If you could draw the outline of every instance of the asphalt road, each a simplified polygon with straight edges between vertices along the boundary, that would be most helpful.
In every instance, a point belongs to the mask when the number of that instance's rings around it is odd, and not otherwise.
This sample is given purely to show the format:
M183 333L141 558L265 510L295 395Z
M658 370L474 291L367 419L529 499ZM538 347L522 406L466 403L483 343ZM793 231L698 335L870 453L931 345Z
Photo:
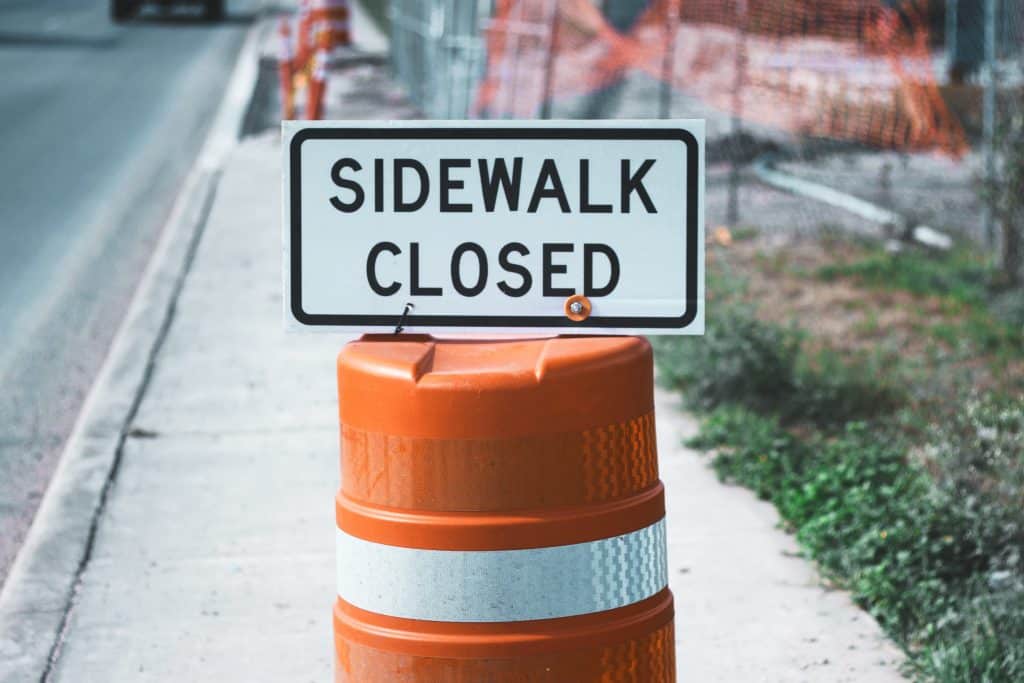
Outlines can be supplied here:
M266 0L229 0L229 19L216 25L201 22L197 8L176 9L167 14L152 7L131 24L110 23L107 0L0 0L0 578L2 582L24 537L82 403L101 364L175 198L199 150L249 26Z

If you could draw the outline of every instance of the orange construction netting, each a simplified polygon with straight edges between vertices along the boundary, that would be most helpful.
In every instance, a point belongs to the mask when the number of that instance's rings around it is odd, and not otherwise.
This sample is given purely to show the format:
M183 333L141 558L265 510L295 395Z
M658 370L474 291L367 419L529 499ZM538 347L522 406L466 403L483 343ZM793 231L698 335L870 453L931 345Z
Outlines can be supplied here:
M591 94L623 78L628 72L641 71L720 110L754 122L805 135L855 141L890 149L939 150L957 156L967 148L963 130L940 96L930 47L926 0L909 0L896 4L882 0L652 0L625 32L612 26L594 0L497 0L494 17L486 28L488 65L473 108L476 115L536 117L546 102Z

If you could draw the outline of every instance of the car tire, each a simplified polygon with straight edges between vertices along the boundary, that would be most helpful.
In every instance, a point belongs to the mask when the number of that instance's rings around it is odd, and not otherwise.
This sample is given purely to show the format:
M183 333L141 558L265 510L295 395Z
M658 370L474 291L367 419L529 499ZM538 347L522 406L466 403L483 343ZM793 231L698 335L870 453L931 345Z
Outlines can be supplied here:
M110 5L110 11L111 19L116 22L122 22L131 19L137 9L135 0L111 0Z
M207 21L219 21L223 19L225 15L225 0L206 0L205 5L205 17Z

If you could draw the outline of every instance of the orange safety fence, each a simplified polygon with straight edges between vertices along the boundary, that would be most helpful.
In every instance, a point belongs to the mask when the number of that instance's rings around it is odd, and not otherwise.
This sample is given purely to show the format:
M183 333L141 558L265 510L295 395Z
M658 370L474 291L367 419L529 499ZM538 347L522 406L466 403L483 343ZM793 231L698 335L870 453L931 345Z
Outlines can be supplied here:
M895 7L883 0L652 0L627 31L616 31L593 0L499 0L486 30L488 63L474 106L474 115L534 117L548 101L590 95L623 78L628 72L640 71L731 115L794 133L854 141L891 149L937 150L957 156L967 149L962 126L947 108L939 92L929 41L926 0L906 0Z

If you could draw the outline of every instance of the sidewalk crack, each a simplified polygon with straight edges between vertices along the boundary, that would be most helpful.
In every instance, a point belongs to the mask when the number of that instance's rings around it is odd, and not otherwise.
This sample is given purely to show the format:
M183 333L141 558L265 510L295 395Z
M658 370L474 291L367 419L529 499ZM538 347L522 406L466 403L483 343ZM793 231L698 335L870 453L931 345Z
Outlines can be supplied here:
M91 560L101 522L105 513L110 494L117 479L124 452L125 443L132 434L132 425L150 386L159 357L174 321L180 296L193 266L200 242L205 232L221 175L221 171L205 172L200 182L205 194L186 250L183 264L174 282L168 306L155 339L147 355L145 368L138 388L120 427L113 460L101 490L98 504L93 512L84 553L75 571L73 584L64 607L62 618L40 679L40 683L50 683L67 637L72 617L80 595L84 574Z

